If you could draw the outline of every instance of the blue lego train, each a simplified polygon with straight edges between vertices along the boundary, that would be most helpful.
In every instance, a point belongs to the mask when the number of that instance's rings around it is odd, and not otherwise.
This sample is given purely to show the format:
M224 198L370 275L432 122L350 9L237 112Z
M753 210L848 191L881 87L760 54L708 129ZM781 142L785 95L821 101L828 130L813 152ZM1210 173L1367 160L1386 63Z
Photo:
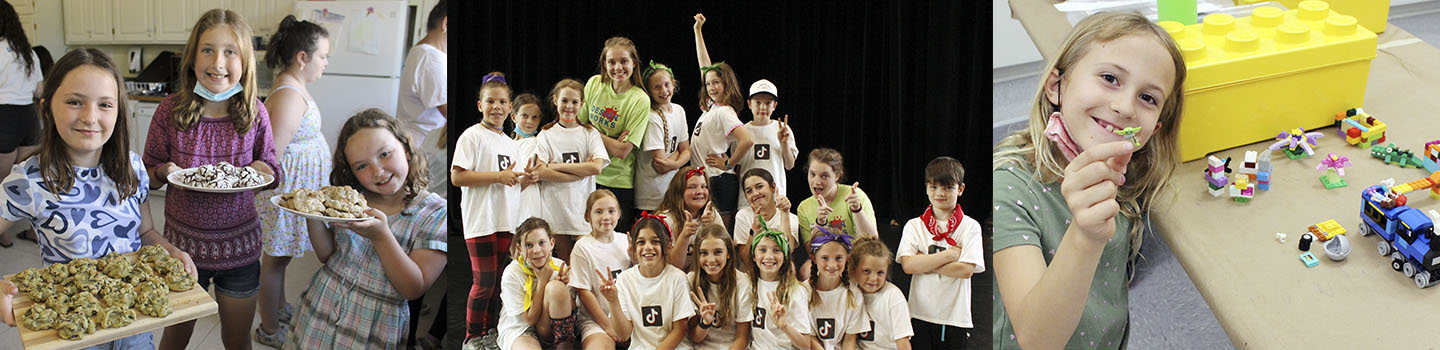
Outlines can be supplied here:
M1440 277L1440 239L1436 238L1433 220L1420 210L1406 206L1403 195L1393 197L1389 196L1389 190L1379 185L1367 187L1362 193L1362 209L1360 229L1363 237L1377 233L1384 239L1376 244L1379 255L1391 257L1391 266L1394 270L1403 272L1407 278L1412 278L1419 289L1436 284L1436 277Z

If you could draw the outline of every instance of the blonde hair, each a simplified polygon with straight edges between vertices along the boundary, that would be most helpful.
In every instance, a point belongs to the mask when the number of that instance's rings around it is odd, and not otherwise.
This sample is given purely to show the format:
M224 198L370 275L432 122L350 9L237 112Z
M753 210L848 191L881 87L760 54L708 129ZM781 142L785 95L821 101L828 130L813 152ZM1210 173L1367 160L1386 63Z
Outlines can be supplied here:
M251 37L253 33L243 17L233 11L222 9L213 9L204 13L195 25L187 42L182 59L182 67L180 77L180 91L177 102L172 108L172 116L176 129L187 130L196 124L201 118L205 100L191 91L198 82L194 72L200 37L208 30L219 28L229 29L235 36L241 58L242 68L240 84L242 91L229 98L229 116L238 134L246 133L253 125L258 114L257 97L258 90L255 74L255 60Z
M709 239L721 239L727 254L726 261L721 268L720 279L718 283L711 282L706 273L700 266L700 254L694 254L689 258L691 266L695 268L695 275L690 278L689 284L692 291L706 295L707 299L717 304L716 318L717 324L722 325L733 323L735 318L734 307L737 291L737 273L735 245L725 227L718 224L711 224L701 227L692 244L692 251L697 252L701 250L702 242ZM709 288L717 283L719 287L717 295L712 295Z
M1030 115L1028 127L1003 138L994 148L992 171L1014 166L1033 172L1034 179L1042 183L1052 183L1060 180L1067 162L1047 138L1045 130L1050 115L1060 108L1046 98L1050 75L1057 74L1062 77L1097 44L1108 42L1130 35L1152 36L1170 55L1174 65L1175 79L1160 111L1159 122L1164 124L1145 145L1133 154L1129 167L1134 173L1128 173L1126 185L1119 189L1116 199L1120 206L1120 213L1132 222L1129 234L1131 247L1130 258L1134 259L1138 254L1142 239L1143 226L1140 221L1141 215L1151 209L1154 197L1167 187L1171 175L1179 162L1178 130L1183 103L1183 85L1186 73L1186 66L1174 40L1165 30L1140 15L1132 13L1098 13L1079 22L1061 46L1059 55L1049 63L1044 71Z

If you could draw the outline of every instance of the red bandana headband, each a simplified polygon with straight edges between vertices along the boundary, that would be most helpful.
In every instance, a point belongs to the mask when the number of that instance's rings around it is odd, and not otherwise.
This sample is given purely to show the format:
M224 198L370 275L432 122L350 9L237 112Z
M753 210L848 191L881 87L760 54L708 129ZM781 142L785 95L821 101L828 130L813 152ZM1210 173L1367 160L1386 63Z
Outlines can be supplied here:
M640 222L641 221L646 218L652 218L656 219L662 223L666 230L666 235L673 235L669 225L666 221L666 217L654 214L652 214L647 211L642 211L639 217L636 221L631 230L632 233L637 232L637 227Z

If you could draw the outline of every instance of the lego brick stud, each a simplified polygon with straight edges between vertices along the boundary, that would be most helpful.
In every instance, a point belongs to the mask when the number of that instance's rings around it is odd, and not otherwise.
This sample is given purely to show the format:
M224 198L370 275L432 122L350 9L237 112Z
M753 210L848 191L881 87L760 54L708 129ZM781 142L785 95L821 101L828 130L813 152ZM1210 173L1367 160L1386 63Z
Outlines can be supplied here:
M1283 22L1284 16L1284 11L1274 7L1268 6L1264 6L1253 9L1251 15L1251 20L1252 26L1259 28L1270 27L1276 26Z
M1310 233L1306 233L1301 236L1298 248L1302 251L1309 251L1313 242L1316 236Z
M1331 13L1328 3L1321 1L1303 1L1298 4L1299 11L1298 15L1300 19L1308 21L1318 21L1327 18Z

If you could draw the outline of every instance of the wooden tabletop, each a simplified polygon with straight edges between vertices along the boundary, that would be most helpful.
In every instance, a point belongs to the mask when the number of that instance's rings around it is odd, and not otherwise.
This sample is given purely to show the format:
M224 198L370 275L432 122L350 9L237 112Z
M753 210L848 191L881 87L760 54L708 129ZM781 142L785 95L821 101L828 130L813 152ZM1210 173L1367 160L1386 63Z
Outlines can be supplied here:
M1278 349L1325 348L1359 349L1368 348L1424 349L1440 346L1434 332L1440 325L1440 287L1417 288L1413 281L1390 267L1390 260L1377 254L1378 235L1360 236L1361 190L1391 177L1398 185L1428 176L1427 170L1384 164L1365 149L1345 143L1333 126L1315 130L1326 135L1318 140L1315 157L1290 160L1277 150L1270 191L1258 191L1250 203L1237 203L1228 198L1208 195L1202 170L1208 165L1204 159L1181 164L1174 176L1174 202L1160 202L1152 217L1155 230L1165 239L1237 348ZM1387 143L1420 153L1423 144L1440 138L1440 49L1417 39L1393 25L1379 37L1379 53L1371 65L1364 111L1388 124ZM1353 248L1347 259L1338 262L1327 259L1319 242L1310 249L1320 260L1319 266L1308 268L1299 259L1298 240L1307 227L1334 218L1346 229ZM1318 178L1324 173L1314 170L1322 157L1331 152L1348 157L1354 165L1345 169L1348 187L1326 190ZM1215 153L1218 158L1233 157L1232 166L1237 172L1247 150L1262 152L1271 142L1261 142ZM1425 190L1408 193L1410 206L1425 211L1440 208L1440 202L1429 197ZM1284 244L1275 239L1277 231L1289 234Z

